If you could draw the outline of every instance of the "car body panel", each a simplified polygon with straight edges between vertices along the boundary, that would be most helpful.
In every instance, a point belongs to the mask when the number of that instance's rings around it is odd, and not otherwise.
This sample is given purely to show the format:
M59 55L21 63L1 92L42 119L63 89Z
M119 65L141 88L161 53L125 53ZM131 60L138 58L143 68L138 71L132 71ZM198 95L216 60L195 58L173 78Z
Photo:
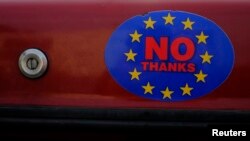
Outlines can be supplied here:
M250 68L250 45L248 33L250 30L250 3L246 1L201 1L197 2L169 1L159 1L155 2L141 1L126 2L118 1L110 1L57 2L44 2L40 3L30 2L23 3L13 2L0 3L0 105L19 106L50 106L69 107L92 108L150 108L171 109L234 110L250 110L250 96L249 92ZM160 10L175 10L191 12L209 18L222 28L231 40L234 47L235 55L235 62L233 70L228 79L218 88L211 93L198 99L182 102L162 102L145 99L134 95L121 88L112 78L105 66L104 53L106 45L113 31L122 23L129 18L149 12ZM26 49L35 47L41 49L47 55L49 63L49 68L47 72L43 77L36 79L29 79L22 75L18 67L18 59L21 53Z

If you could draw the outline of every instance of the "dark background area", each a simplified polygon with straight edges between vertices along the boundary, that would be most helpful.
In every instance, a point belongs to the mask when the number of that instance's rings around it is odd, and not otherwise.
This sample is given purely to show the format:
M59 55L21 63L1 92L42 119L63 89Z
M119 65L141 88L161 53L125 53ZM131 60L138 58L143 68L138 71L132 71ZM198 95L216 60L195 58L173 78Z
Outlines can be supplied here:
M39 139L68 140L110 140L159 139L167 139L170 137L178 138L201 137L208 138L212 137L212 129L218 129L221 131L226 131L231 129L234 131L245 131L249 132L250 122L250 113L246 111L209 111L193 110L189 111L183 110L135 109L90 109L68 108L36 107L0 107L0 138L17 139L31 139L35 140Z

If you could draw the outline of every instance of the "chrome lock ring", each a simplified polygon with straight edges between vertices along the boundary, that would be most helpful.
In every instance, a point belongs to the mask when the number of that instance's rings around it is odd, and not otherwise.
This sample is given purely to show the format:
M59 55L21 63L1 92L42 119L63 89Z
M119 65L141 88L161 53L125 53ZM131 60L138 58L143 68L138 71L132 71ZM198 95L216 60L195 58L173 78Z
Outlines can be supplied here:
M47 58L43 52L37 49L27 49L20 55L19 60L19 68L23 75L24 75L29 78L37 78L41 76L46 72L48 64Z

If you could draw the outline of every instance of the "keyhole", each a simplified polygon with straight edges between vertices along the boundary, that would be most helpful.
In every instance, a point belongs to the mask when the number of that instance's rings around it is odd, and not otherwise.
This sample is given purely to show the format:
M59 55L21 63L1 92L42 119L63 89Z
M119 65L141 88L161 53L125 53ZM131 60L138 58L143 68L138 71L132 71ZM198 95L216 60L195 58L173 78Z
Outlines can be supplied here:
M27 67L31 70L35 70L36 69L38 65L38 61L37 60L33 58L29 58L27 61Z

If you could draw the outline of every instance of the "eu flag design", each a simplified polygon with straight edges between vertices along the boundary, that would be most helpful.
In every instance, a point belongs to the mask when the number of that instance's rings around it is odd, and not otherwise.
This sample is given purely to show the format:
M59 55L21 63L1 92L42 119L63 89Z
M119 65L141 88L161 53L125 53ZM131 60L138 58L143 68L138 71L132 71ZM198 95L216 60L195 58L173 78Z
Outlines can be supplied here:
M131 93L149 99L164 101L180 101L194 99L210 93L224 82L227 78L232 70L234 62L234 52L233 47L228 37L218 25L211 21L201 16L195 14L179 11L157 11L141 16L136 16L126 21L115 30L108 41L105 52L105 62L108 70L115 81L122 87Z

